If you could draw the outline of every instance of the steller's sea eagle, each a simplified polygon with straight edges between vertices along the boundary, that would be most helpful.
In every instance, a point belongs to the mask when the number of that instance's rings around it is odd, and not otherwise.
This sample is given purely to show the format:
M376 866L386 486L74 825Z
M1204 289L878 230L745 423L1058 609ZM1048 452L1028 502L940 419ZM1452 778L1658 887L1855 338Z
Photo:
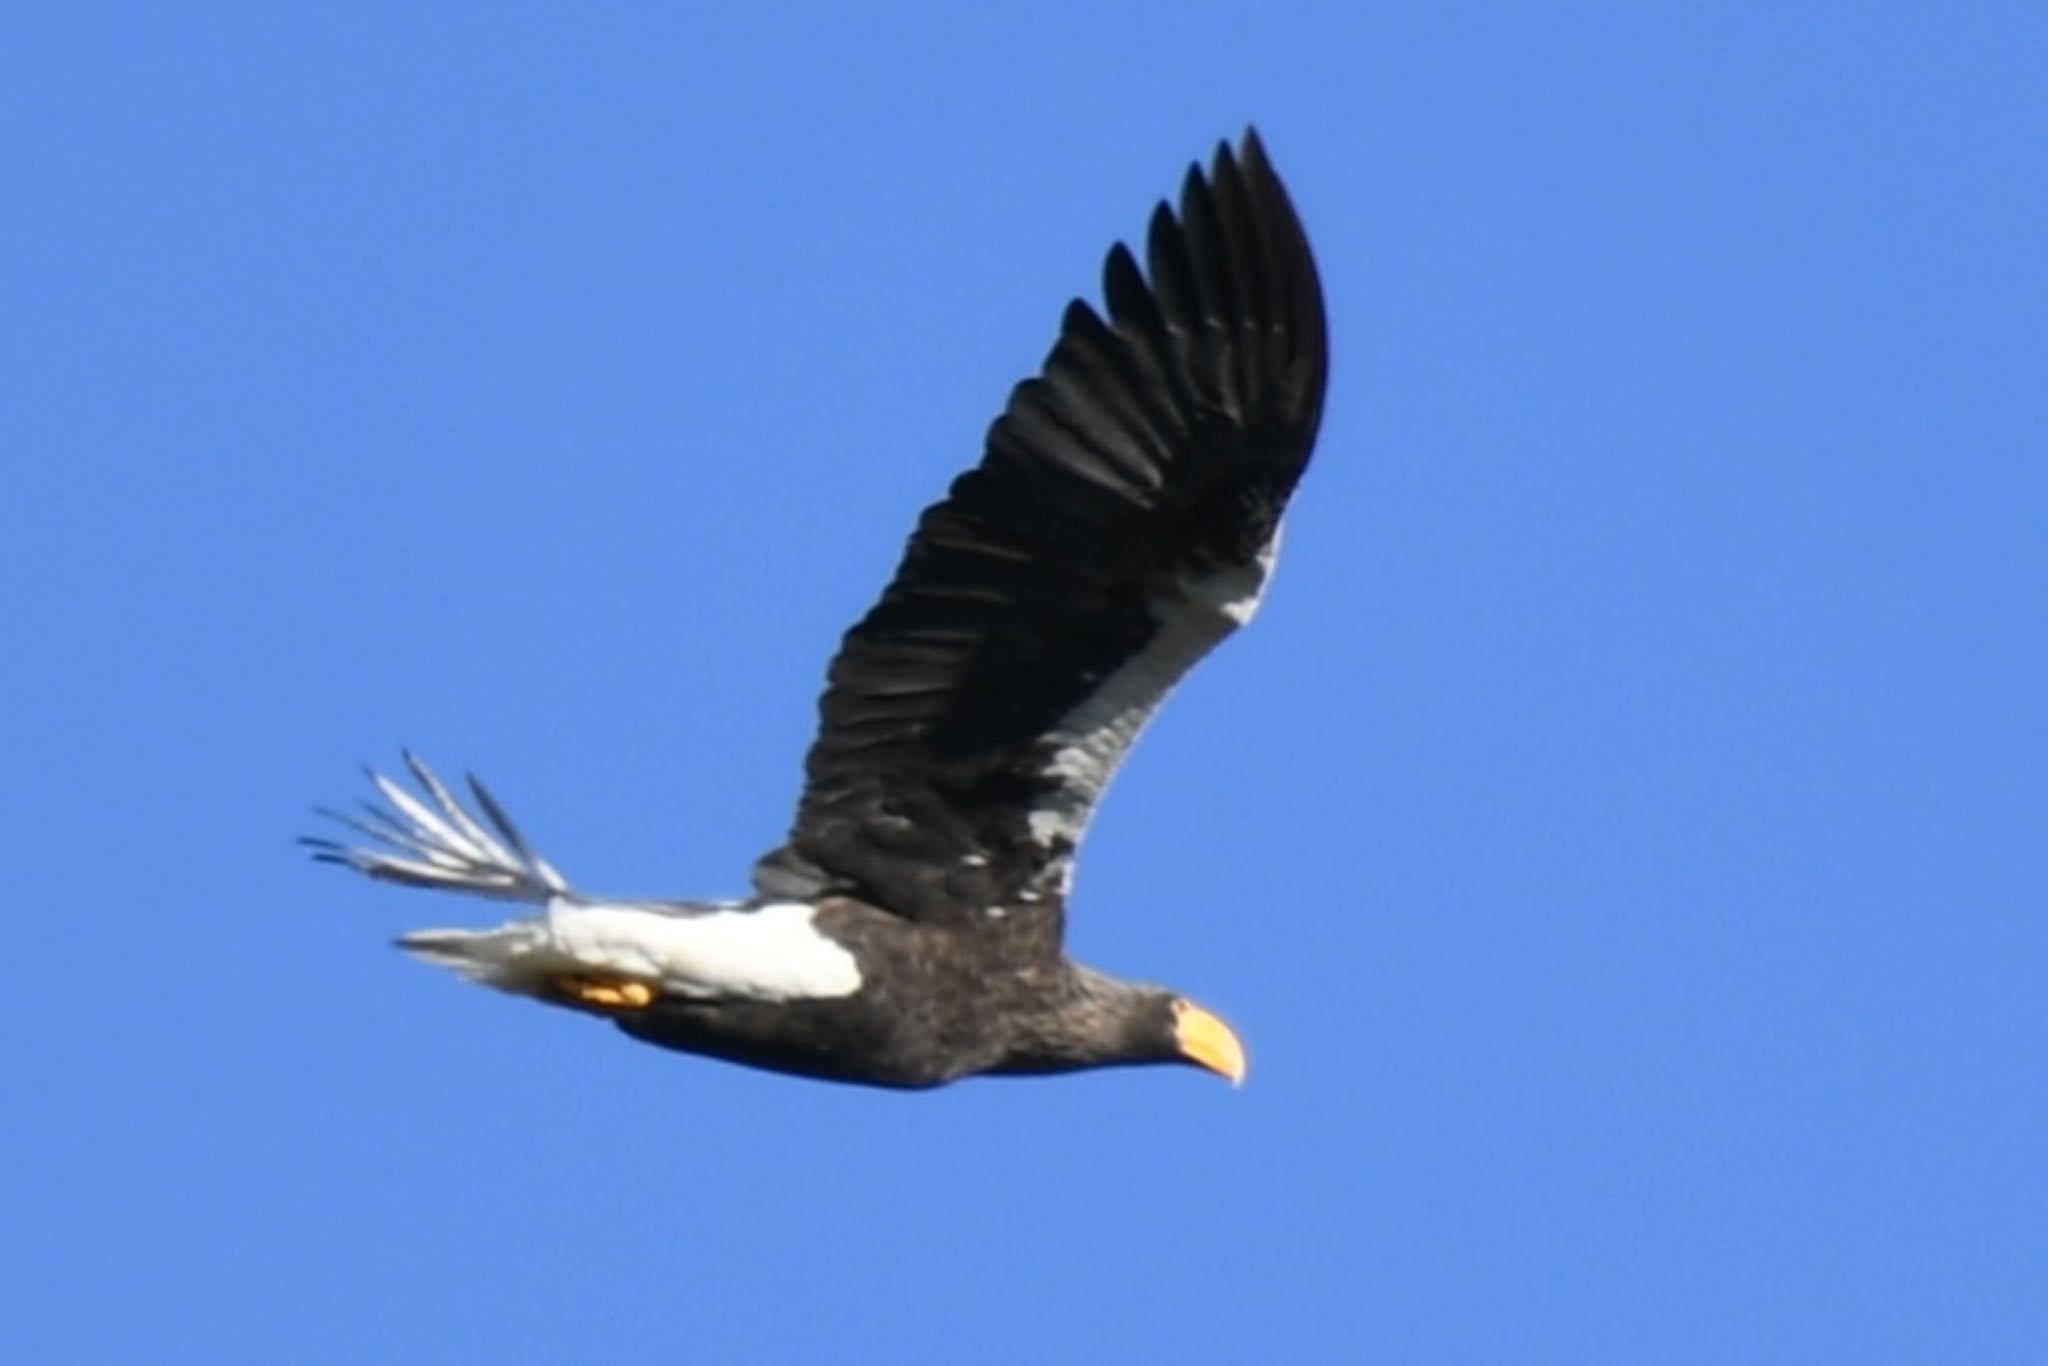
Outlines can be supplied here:
M1176 211L1161 202L1150 219L1144 272L1121 243L1105 259L1102 312L1074 300L1039 375L1018 385L987 435L983 458L921 516L894 578L833 659L791 834L755 866L754 897L728 902L613 900L574 891L472 777L473 811L408 753L417 791L372 772L387 807L334 817L370 843L307 840L317 857L383 880L513 901L523 913L492 930L420 930L397 941L416 956L502 990L601 1016L650 1044L796 1074L894 1087L928 1087L975 1074L1038 1074L1112 1064L1185 1061L1241 1081L1244 1049L1220 1019L1170 991L1113 978L1063 955L1063 919L1072 863L1098 799L1145 722L1185 671L1253 614L1274 563L1283 511L1312 451L1327 383L1326 323L1316 267L1298 218L1254 131L1219 148L1207 173L1190 166Z

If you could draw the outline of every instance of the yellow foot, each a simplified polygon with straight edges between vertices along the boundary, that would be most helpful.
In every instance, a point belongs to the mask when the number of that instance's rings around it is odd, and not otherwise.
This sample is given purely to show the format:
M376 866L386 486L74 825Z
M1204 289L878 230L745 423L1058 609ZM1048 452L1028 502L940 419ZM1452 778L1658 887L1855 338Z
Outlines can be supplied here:
M654 990L644 983L632 980L602 980L574 977L560 977L553 982L555 990L570 1003L601 1009L638 1009L647 1007L655 998Z

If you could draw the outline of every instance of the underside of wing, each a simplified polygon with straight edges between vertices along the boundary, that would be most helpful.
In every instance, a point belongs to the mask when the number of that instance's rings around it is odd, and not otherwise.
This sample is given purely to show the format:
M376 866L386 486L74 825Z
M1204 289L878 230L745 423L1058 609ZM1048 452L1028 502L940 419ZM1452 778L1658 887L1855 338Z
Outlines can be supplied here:
M1250 617L1272 565L1284 506L1306 464L1320 418L1327 372L1325 321L1317 274L1303 231L1255 133L1236 151L1220 145L1208 174L1191 167L1176 212L1161 203L1149 224L1146 272L1120 244L1104 265L1105 315L1074 301L1040 375L1019 385L988 434L984 458L923 514L882 600L850 631L832 665L790 841L760 861L755 880L771 896L845 892L913 919L946 920L1034 904L1056 910L1089 815L1134 737L1172 686L1214 643Z

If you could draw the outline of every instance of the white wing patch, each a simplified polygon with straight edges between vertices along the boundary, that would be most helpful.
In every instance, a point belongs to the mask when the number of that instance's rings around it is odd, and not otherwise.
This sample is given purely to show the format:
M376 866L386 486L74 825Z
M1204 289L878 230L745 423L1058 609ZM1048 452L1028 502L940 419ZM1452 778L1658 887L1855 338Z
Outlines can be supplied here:
M850 996L863 981L854 955L816 928L814 906L791 902L701 909L584 901L558 897L549 902L542 916L516 919L488 931L432 930L405 935L399 945L423 959L452 969L477 982L522 995L547 997L558 978L585 976L642 982L659 993L694 999L740 999L772 1002Z
M1190 593L1210 603L1238 627L1245 625L1253 618L1262 600L1281 547L1283 525L1276 523L1271 536L1250 564L1234 567L1190 585Z
M1062 842L1078 848L1095 808L1124 757L1162 701L1190 667L1227 634L1253 618L1279 552L1280 530L1276 525L1272 538L1251 561L1184 584L1182 597L1145 649L1129 658L1085 700L1059 721L1046 738L1055 748L1042 773L1058 781L1056 791L1028 815L1029 835L1044 848ZM1059 870L1063 895L1071 876L1071 858Z

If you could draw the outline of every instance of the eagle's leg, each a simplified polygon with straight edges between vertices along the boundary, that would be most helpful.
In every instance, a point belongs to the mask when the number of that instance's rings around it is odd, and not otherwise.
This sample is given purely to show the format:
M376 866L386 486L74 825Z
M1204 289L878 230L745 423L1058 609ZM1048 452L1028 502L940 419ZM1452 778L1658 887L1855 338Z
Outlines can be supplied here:
M606 979L582 976L565 975L554 978L550 984L556 997L562 1004L607 1013L618 1010L637 1010L649 1006L655 999L655 991L644 982L628 979Z

